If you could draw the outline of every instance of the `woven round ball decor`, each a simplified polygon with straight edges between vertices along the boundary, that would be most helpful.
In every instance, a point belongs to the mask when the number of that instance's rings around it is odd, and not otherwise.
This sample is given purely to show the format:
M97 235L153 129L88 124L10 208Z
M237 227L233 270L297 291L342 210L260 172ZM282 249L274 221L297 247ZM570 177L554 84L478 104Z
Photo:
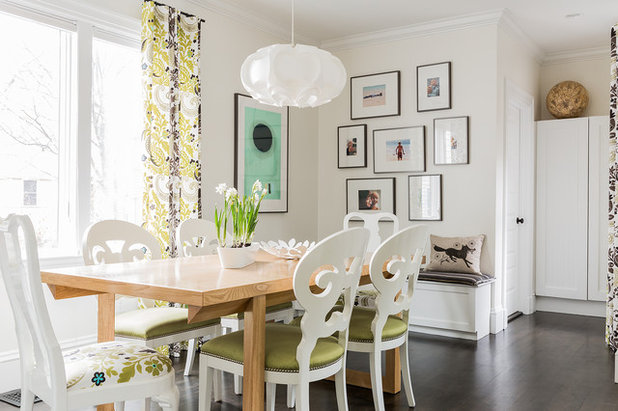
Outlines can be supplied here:
M588 104L589 100L587 91L583 85L575 81L563 81L552 87L546 98L546 105L549 112L555 117L560 119L565 118L573 118L582 115Z

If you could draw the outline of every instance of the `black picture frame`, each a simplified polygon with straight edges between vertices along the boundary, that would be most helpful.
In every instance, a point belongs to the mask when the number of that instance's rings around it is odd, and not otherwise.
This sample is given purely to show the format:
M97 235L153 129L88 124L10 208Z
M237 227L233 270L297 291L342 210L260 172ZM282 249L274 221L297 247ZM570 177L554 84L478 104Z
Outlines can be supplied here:
M422 112L444 110L452 109L452 80L451 82L452 64L449 60L444 62L416 66L416 94L417 112ZM447 92L447 97L440 100L447 100L447 102L442 101L436 106L427 103L430 97L427 94L427 85L425 85L425 97L421 97L421 80L426 80L430 79L431 71L432 67L435 70L434 75L439 75L440 72L446 71L447 81L447 86L445 89Z
M234 93L234 185L237 189L240 195L244 195L244 187L241 187L240 176L240 168L241 158L240 148L241 128L240 124L241 120L245 116L240 113L241 106L244 107L248 104L265 111L278 112L281 114L281 122L285 121L285 126L281 123L281 145L285 144L285 150L281 149L281 167L285 166L285 171L281 173L281 177L285 179L285 184L282 184L282 193L285 199L275 200L264 199L261 204L259 213L287 213L289 202L289 107L280 107L282 108L267 105L260 103L250 96L240 93ZM264 180L263 183L268 183Z
M337 159L338 169L359 168L363 168L367 167L367 124L359 124L357 125L346 125L337 127ZM361 158L363 159L362 165L342 165L342 155L341 150L343 149L342 142L342 130L352 129L353 128L362 128L362 154Z
M425 125L420 126L396 127L397 128L377 129L373 129L373 166L374 174L408 173L413 172L426 172L426 140ZM420 151L421 157L419 160L421 163L420 167L407 169L402 167L399 168L395 167L391 167L390 169L378 167L376 161L377 157L384 157L386 153L381 151L381 147L376 143L376 134L385 134L389 132L397 132L407 130L412 134L420 132L420 135L411 135L410 138L417 138L422 146Z
M456 116L452 117L435 118L433 121L433 165L464 165L469 164L470 154L470 116ZM465 138L460 139L460 143L466 143L464 148L459 147L457 151L451 154L459 158L464 157L466 159L454 160L439 160L439 155L445 153L441 152L446 148L439 148L445 145L439 143L439 134L442 129L438 123L446 122L449 121L457 121L461 127L465 130ZM462 150L466 155L457 152Z
M350 178L346 179L346 214L356 211L365 212L389 212L396 215L396 181L395 177L371 177L369 178ZM374 181L380 181L382 184L381 189L383 188L392 190L392 196L385 197L390 199L392 207L382 207L376 210L365 209L358 207L350 207L350 190L354 188L356 196L354 196L358 201L359 190L350 186L358 182L371 182ZM372 191L371 187L375 190L377 185L373 184L368 186L367 190L361 190L364 191Z
M408 221L443 221L443 181L442 174L419 174L415 175L408 175ZM438 177L439 183L439 188L438 192L439 196L439 200L438 204L439 208L439 216L434 218L413 218L412 213L412 196L411 187L412 179L423 178L430 178L432 177Z
M350 116L351 120L355 120L395 116L399 116L401 112L401 72L398 70L392 71L369 74L350 77ZM372 80L379 84L387 79L390 83L381 85L384 89L384 104L365 107L358 107L355 103L359 98L364 99L361 89L366 88L365 84L374 84L374 87L380 87L371 81ZM390 97L393 89L396 92L394 97ZM387 106L383 109L379 109L381 105ZM386 93L389 84L389 88L391 92Z

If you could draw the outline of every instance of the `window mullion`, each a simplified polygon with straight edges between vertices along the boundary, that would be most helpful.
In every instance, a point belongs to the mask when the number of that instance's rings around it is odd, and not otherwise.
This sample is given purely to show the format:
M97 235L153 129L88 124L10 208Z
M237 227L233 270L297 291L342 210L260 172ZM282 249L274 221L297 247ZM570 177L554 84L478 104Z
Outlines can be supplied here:
M76 156L77 172L76 178L77 196L77 237L79 240L90 223L90 214L91 180L90 176L91 148L92 95L92 51L93 29L90 24L78 22L77 29L77 120Z

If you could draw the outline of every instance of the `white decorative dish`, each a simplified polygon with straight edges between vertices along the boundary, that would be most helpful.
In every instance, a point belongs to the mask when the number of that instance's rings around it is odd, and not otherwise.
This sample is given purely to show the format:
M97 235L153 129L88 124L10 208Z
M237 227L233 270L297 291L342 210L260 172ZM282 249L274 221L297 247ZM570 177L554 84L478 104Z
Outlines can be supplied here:
M282 240L274 241L260 242L261 247L267 252L277 257L287 259L299 259L308 251L315 246L315 242L310 242L306 240L302 242L298 242L294 239L292 239L287 242Z

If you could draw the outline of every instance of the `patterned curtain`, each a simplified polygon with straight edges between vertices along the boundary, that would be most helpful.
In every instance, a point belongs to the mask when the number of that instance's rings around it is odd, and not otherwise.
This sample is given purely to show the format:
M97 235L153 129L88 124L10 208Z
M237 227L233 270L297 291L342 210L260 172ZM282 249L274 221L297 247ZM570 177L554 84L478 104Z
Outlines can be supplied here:
M617 24L611 30L611 68L610 97L610 112L609 116L610 124L610 146L609 217L609 239L608 286L607 309L606 332L606 340L609 346L614 350L618 349L618 224L615 223L618 219L618 200L616 187L618 180L618 152L617 139L618 125L616 116L617 112L618 92L618 63L616 37Z
M142 138L145 148L143 159L145 170L145 183L143 199L143 226L158 239L161 245L163 258L173 258L177 256L176 239L176 230L180 222L190 218L201 218L201 172L200 149L201 120L200 69L200 45L201 19L184 14L169 6L146 0L142 4L142 33L141 40L145 120ZM140 307L174 305L165 301L139 300ZM176 343L170 347L174 353L178 353L180 346ZM167 347L160 347L160 351L168 353Z

